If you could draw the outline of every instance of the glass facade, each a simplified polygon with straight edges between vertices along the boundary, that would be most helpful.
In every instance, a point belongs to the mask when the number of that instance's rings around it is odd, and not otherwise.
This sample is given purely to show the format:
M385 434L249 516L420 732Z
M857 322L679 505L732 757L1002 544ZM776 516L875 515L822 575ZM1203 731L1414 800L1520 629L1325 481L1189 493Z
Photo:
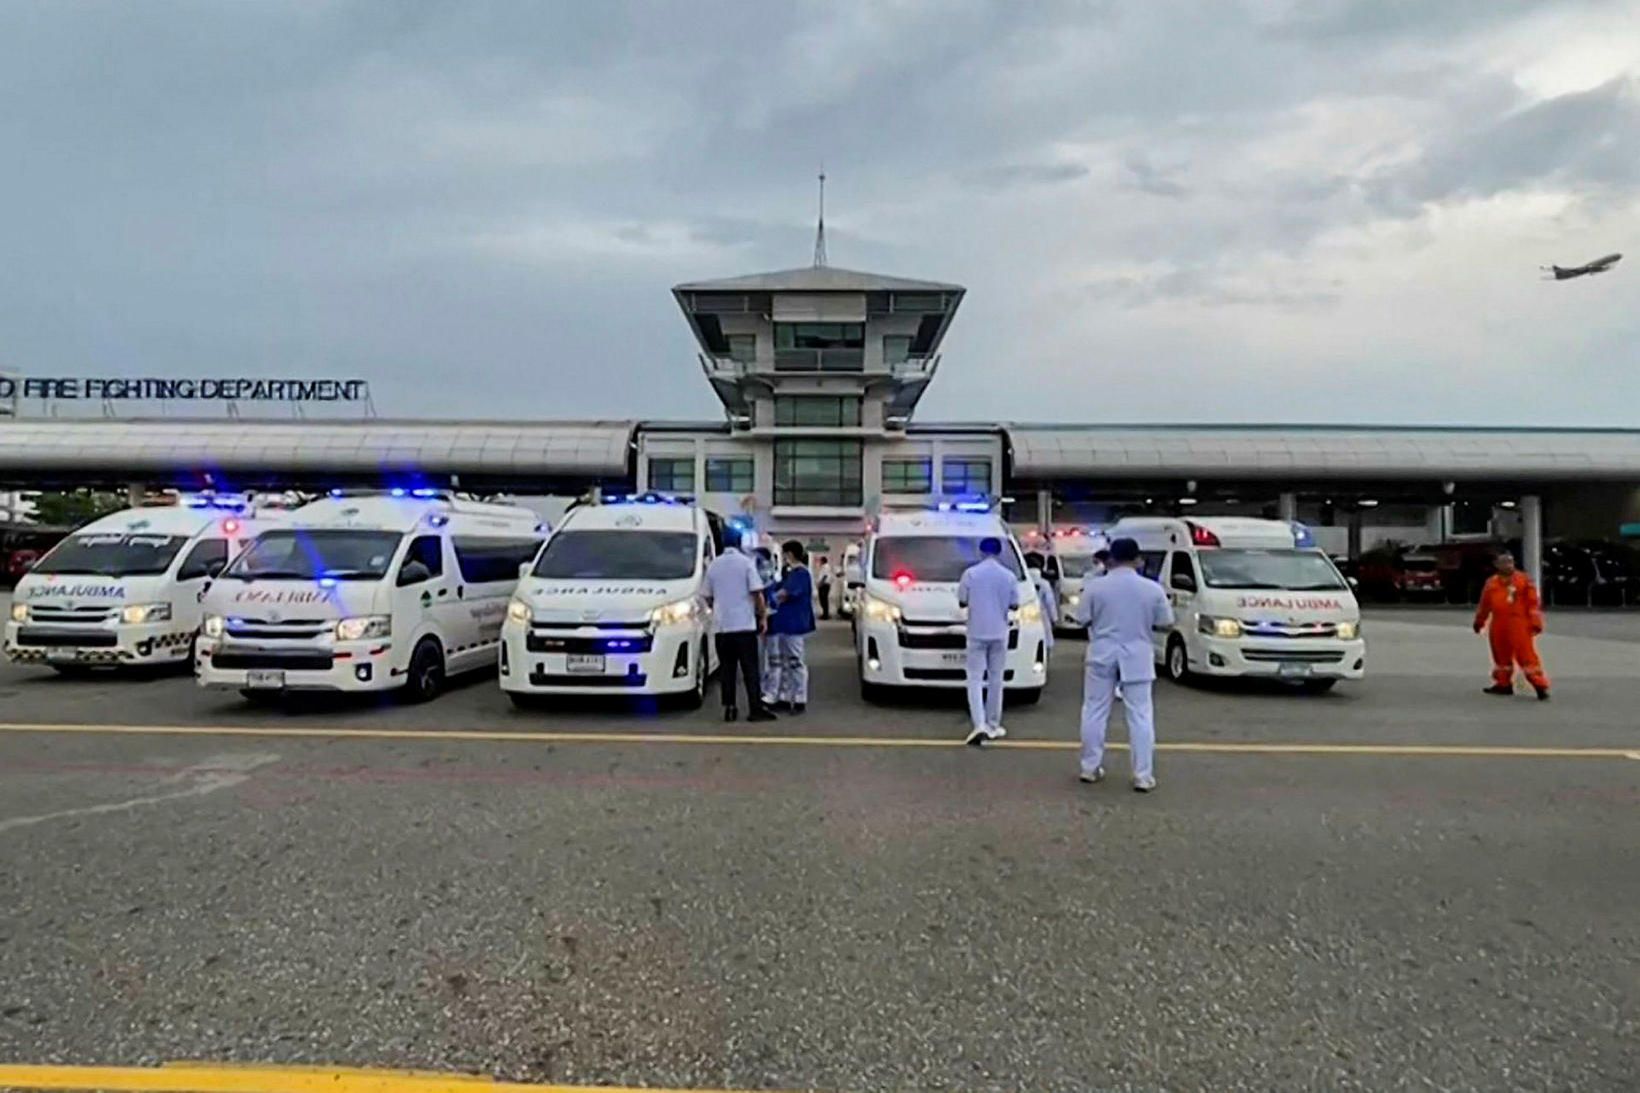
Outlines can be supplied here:
M799 427L855 427L861 424L861 399L857 397L813 396L779 396L774 400L775 425Z
M884 493L928 494L932 492L932 460L927 458L915 459L884 459L882 463L882 489Z
M691 493L695 490L694 457L653 457L648 462L648 488L656 491L683 493Z
M863 504L862 478L863 444L860 440L794 440L775 441L775 474L773 503L777 506L812 506L857 507Z
M743 494L751 493L754 488L754 460L747 457L710 457L706 459L705 475L707 491Z

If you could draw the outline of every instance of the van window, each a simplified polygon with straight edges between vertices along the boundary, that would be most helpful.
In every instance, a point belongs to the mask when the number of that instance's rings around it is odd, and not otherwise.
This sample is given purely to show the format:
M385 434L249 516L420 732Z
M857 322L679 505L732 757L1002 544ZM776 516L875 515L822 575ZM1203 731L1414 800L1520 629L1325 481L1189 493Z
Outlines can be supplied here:
M692 532L668 532L621 530L590 530L586 531L560 531L548 540L533 571L535 577L551 579L627 579L680 580L694 576L696 564L696 534Z
M164 574L189 537L183 536L114 533L76 534L65 538L39 561L32 572L41 575L91 574L113 577Z
M1319 551L1290 549L1261 550L1247 549L1215 549L1201 552L1200 558L1207 585L1214 588L1263 589L1297 591L1345 591L1348 587L1330 560Z
M208 576L213 563L219 567L225 565L228 559L228 545L226 540L218 539L206 539L198 542L186 555L178 571L177 580L189 580Z
M420 561L427 569L430 577L437 578L443 575L443 559L442 544L439 536L420 536L412 541L404 559L405 564L414 561Z
M451 540L463 581L473 584L516 581L520 564L531 561L541 543L535 538L455 536Z
M887 536L876 539L873 553L872 576L879 579L892 579L901 574L908 575L913 581L953 583L959 580L963 571L980 560L979 537L957 536ZM1005 539L999 561L1017 578L1022 578L1024 571L1016 548Z
M1141 551L1139 572L1146 577L1159 582L1162 568L1166 558L1166 551Z
M245 580L260 579L315 579L323 577L340 580L379 580L386 574L393 554L403 537L398 532L346 529L286 529L265 532L252 541L233 561L224 572L223 576Z
M1171 587L1178 588L1179 586L1177 579L1181 574L1188 576L1197 588L1201 587L1194 566L1189 554L1182 551L1174 551L1171 556L1171 563L1169 583Z

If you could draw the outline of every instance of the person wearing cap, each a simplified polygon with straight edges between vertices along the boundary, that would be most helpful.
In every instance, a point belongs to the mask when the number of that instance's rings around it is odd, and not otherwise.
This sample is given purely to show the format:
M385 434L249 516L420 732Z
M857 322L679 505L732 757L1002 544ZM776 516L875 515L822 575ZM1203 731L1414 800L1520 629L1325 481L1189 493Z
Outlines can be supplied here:
M958 584L958 603L967 611L966 644L966 681L972 728L965 741L976 746L1007 735L1001 721L1011 612L1019 607L1018 578L999 561L1003 546L999 537L985 537L979 541L980 560L962 573Z
M1123 537L1112 542L1106 576L1085 583L1077 614L1078 623L1089 628L1081 725L1080 781L1091 785L1104 780L1103 756L1109 716L1119 688L1128 726L1133 790L1148 793L1157 787L1154 771L1155 732L1152 693L1155 674L1153 631L1173 626L1173 611L1162 586L1138 573L1140 553L1136 540Z

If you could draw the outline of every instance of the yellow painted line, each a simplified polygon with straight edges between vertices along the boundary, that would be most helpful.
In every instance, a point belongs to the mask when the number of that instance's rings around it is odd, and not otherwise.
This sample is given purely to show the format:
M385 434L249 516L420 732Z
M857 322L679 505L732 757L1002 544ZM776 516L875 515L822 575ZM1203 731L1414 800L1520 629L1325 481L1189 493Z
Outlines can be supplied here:
M468 729L400 729L323 726L106 725L65 723L0 723L0 734L56 734L391 740L613 745L752 746L785 747L965 749L963 740L952 738L882 737L835 735L757 735L623 732L505 731ZM1177 753L1271 755L1342 755L1396 757L1571 759L1633 759L1637 753L1627 748L1283 742L1174 741L1158 743L1158 750ZM1018 751L1039 750L1066 751L1080 748L1075 740L1008 740L986 745L988 749ZM1111 742L1107 747L1122 751L1127 745Z
M695 1091L530 1084L494 1081L486 1077L415 1071L312 1067L289 1067L196 1063L179 1063L157 1068L13 1065L0 1064L0 1088L24 1090L94 1090L112 1093L713 1093L700 1090Z

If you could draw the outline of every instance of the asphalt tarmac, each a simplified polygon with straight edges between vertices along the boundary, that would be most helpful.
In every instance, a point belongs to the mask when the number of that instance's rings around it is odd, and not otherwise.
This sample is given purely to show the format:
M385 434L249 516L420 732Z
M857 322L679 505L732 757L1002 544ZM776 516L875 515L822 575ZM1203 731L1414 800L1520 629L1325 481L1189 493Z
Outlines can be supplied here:
M1320 697L1250 686L1157 687L1160 738L1159 793L1132 795L1120 751L1100 787L1075 782L1081 643L1061 641L1043 703L1008 713L1009 747L962 749L963 711L954 697L875 707L860 702L842 626L814 641L811 711L766 727L600 702L529 714L513 711L491 677L472 680L427 707L333 701L271 711L196 689L189 678L62 680L36 669L0 667L0 1087L11 1063L145 1065L176 1059L434 1069L531 1081L721 1089L1632 1089L1640 1050L1640 617L1556 613L1542 651L1557 688L1553 702L1485 697L1486 651L1456 612L1381 612L1368 616L1369 679Z

